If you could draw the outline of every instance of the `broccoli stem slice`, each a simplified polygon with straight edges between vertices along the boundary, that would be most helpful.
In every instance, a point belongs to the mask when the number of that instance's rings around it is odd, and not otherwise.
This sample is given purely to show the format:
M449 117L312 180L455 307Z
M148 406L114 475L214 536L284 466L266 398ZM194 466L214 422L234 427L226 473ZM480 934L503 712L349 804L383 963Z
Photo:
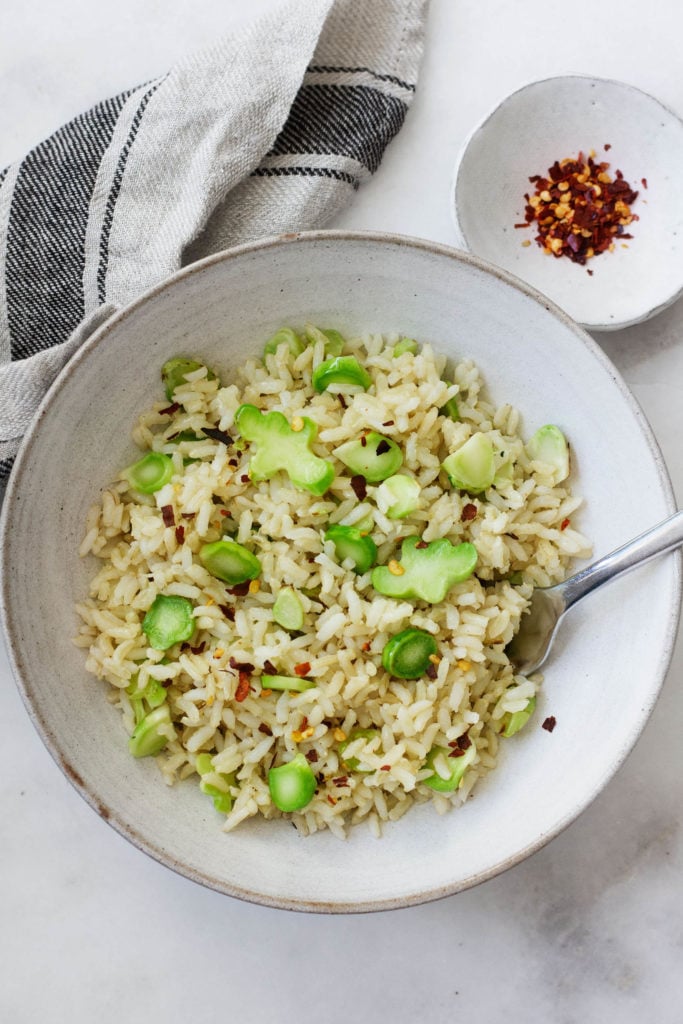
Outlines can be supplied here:
M335 476L333 465L309 450L317 435L317 425L307 417L294 417L291 426L283 414L277 411L264 413L253 405L243 404L237 410L235 422L243 437L255 445L257 450L252 451L249 472L250 478L255 481L267 480L280 471L286 472L293 485L319 496L327 491Z

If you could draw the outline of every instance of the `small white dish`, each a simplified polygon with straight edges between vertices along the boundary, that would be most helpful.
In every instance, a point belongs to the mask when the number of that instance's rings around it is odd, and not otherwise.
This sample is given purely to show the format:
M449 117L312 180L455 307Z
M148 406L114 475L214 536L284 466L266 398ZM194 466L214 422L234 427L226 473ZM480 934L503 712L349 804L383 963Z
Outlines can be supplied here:
M683 189L680 182L683 163L683 121L653 97L626 83L581 76L564 76L534 82L509 95L471 134L455 167L451 206L460 245L508 270L543 292L587 329L616 330L645 320L664 309L683 293ZM590 259L585 267L547 254L534 240L539 225L517 230L513 225L524 221L525 193L533 195L532 174L544 176L554 161L595 150L595 161L609 161L612 178L618 168L639 195L631 209L640 218L626 229L634 238L616 244L615 250Z

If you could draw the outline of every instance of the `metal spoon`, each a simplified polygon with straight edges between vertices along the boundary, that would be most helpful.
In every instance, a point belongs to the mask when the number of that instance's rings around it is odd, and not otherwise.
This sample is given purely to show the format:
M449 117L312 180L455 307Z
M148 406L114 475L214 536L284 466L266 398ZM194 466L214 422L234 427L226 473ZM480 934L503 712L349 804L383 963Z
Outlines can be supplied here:
M540 668L547 658L559 625L567 611L582 598L596 589L653 558L683 544L683 511L679 511L662 522L563 582L548 588L537 588L533 593L529 610L522 618L519 631L507 647L506 652L516 671L521 674L528 675Z

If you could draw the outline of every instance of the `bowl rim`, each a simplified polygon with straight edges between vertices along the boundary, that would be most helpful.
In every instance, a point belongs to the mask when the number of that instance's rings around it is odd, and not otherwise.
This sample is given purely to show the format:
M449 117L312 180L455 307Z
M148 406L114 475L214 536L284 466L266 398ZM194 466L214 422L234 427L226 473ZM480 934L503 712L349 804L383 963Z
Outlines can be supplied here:
M640 94L656 104L683 129L683 117L648 91L622 80L576 72L558 75L552 75L529 81L508 93L493 106L471 129L466 136L457 154L451 177L449 192L449 208L458 243L464 247L467 252L474 254L457 212L460 206L458 195L462 167L467 151L475 137L488 123L511 100L522 93L552 82L577 80L622 88ZM647 321L665 310L683 296L683 278L679 288L666 299L637 316L617 321L573 321L586 330L609 332L621 330Z
M175 287L180 282L207 268L253 253L297 245L331 242L355 242L406 247L468 265L492 275L538 303L570 330L607 370L639 426L653 458L664 497L672 513L676 507L673 488L661 450L642 409L615 366L598 345L565 311L529 284L480 257L437 242L396 233L336 230L313 230L271 236L215 253L174 273L113 314L85 342L62 369L44 397L26 433L9 480L0 516L0 615L8 657L19 693L31 720L48 752L83 799L117 832L150 857L180 875L217 892L271 908L322 913L364 913L409 907L450 896L479 884L517 865L557 836L588 808L621 766L644 729L660 693L672 657L681 609L681 552L674 553L675 574L672 582L673 598L666 634L653 675L655 683L642 709L642 716L635 730L627 736L608 774L573 806L555 826L509 857L456 883L414 891L408 895L344 902L322 901L270 895L223 883L198 869L185 864L131 826L112 809L103 804L92 786L73 768L39 708L31 699L31 683L23 669L19 633L14 628L8 581L11 511L26 473L30 471L32 450L39 441L40 428L64 382L77 371L80 363L137 310Z

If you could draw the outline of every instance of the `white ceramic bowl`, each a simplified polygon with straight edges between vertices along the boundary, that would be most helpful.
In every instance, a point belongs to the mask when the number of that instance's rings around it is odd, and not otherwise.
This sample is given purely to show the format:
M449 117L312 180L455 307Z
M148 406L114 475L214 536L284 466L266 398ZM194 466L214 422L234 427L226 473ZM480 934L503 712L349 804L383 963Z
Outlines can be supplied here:
M494 398L519 405L527 433L546 421L558 422L570 437L576 457L574 487L588 498L581 522L600 556L670 513L675 507L661 455L638 406L598 347L560 311L507 275L455 250L401 237L321 232L266 241L221 254L183 271L114 317L77 354L48 394L20 454L5 499L2 527L2 608L9 652L28 711L54 758L91 805L136 846L191 878L229 894L279 907L325 911L387 909L450 894L488 878L539 848L575 817L605 785L635 741L656 699L670 657L679 604L679 560L664 557L588 599L566 623L557 652L549 664L535 725L503 745L500 765L463 808L441 818L426 804L413 810L377 841L362 826L344 843L325 833L302 839L288 822L250 821L226 836L210 804L191 782L168 789L153 761L130 758L118 714L105 700L105 687L85 673L83 652L70 644L77 625L72 603L84 595L94 566L77 558L85 513L100 489L133 454L129 433L136 418L159 393L159 367L177 352L196 353L220 370L223 380L282 323L320 322L347 331L401 331L457 356L471 355L483 370ZM539 725L551 713L558 721L552 735Z
M512 272L550 297L577 321L592 330L613 330L648 319L674 301L683 292L683 190L680 183L683 164L683 122L653 97L627 84L580 76L566 76L537 81L511 94L472 132L456 164L451 201L458 244ZM515 223L524 222L525 192L534 194L529 175L545 175L554 161L596 149L596 161L609 160L612 176L618 167L633 187L641 192L631 210L641 218L625 230L634 234L625 250L618 241L615 250L591 259L586 267L546 254L533 239L538 230L513 228ZM523 239L532 239L530 247L522 247Z

